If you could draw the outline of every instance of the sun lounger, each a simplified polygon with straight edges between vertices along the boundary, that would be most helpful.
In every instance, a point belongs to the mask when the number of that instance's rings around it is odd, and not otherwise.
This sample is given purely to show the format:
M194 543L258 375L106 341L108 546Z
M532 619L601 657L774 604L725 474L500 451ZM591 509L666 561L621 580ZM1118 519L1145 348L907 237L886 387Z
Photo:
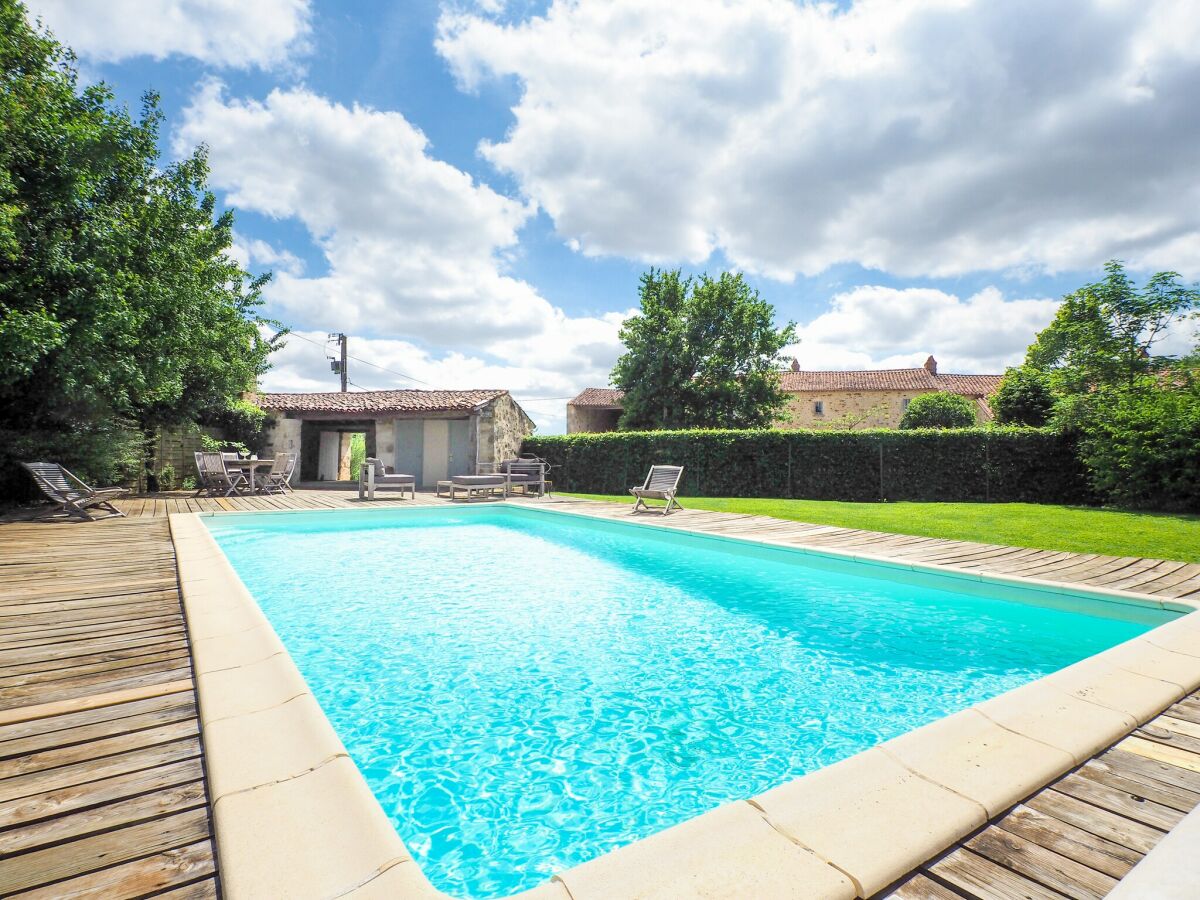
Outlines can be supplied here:
M410 491L412 497L415 501L415 475L389 473L381 461L375 458L367 458L363 463L360 469L359 484L359 499L363 499L365 494L367 500L375 500L375 489L395 489L400 490L402 500L404 489Z
M46 462L20 463L31 475L45 496L57 505L57 509L89 521L94 519L86 510L93 507L104 508L116 516L123 517L125 513L116 508L111 501L129 492L126 488L93 489L59 464Z
M636 513L641 509L651 509L644 502L646 498L657 499L667 501L661 513L665 516L673 507L682 508L675 497L684 467L656 465L650 469L643 486L630 488L630 493L637 498L632 512Z
M450 500L456 500L458 491L464 492L468 503L475 496L488 497L493 491L500 490L505 497L509 493L509 480L506 474L486 474L484 475L468 475L450 476Z

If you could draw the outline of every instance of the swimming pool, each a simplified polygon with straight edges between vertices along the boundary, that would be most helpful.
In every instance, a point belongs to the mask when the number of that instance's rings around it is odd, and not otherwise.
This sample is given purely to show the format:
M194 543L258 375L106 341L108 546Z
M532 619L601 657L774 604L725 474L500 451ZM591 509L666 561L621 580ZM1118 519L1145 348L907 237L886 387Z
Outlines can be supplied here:
M280 636L399 833L434 885L456 896L493 897L535 885L557 872L736 798L744 798L1082 659L1174 617L1164 611L1026 591L712 538L508 507L214 517L206 523Z

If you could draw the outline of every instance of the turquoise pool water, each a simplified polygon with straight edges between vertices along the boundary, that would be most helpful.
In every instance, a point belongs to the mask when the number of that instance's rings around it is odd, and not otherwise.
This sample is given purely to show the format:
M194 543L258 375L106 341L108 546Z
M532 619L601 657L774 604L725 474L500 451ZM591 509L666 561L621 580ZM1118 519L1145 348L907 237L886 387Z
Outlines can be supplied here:
M734 799L750 796L1122 642L1171 617L1158 611L1058 597L1060 610L1022 601L1027 595L960 579L903 577L898 570L549 513L494 507L214 517L204 520L275 628L404 841L436 887L458 897L489 898L531 887L562 870Z

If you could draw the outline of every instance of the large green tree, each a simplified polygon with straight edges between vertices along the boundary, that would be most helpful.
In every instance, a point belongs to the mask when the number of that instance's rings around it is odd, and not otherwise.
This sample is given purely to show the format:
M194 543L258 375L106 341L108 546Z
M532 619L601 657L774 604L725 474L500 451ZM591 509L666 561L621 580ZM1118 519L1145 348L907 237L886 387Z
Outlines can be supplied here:
M261 337L260 293L267 277L252 278L231 258L232 212L217 213L214 196L206 187L208 168L204 147L178 162L163 164L157 147L162 116L156 94L145 94L138 118L116 103L107 85L80 86L71 52L29 25L24 8L14 0L0 0L0 429L10 456L69 446L69 436L110 430L120 422L147 436L159 426L189 422L231 406L265 369L272 344Z
M1140 289L1117 260L1106 263L1105 278L1065 296L1051 324L1039 334L1027 353L1026 364L1033 369L1047 373L1056 392L1066 395L1088 392L1104 386L1130 386L1143 375L1162 368L1167 359L1153 355L1153 349L1169 325L1190 314L1200 302L1200 290L1184 285L1176 272L1164 271L1151 276Z
M775 311L739 274L723 273L717 277L684 278L680 271L650 270L640 278L640 312L623 323L620 335L626 349L612 372L613 384L625 392L620 428L627 430L716 427L727 428L769 427L787 399L780 387L780 351L795 340L794 323L775 328Z

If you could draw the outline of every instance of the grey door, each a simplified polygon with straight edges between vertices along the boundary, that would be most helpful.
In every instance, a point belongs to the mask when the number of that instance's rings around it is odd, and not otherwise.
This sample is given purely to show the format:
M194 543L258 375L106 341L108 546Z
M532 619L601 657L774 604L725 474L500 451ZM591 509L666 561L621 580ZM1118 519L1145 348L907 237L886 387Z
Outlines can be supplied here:
M395 456L394 469L396 473L412 475L420 481L423 470L423 420L401 420L395 422Z
M449 420L449 459L448 472L449 476L474 474L475 465L472 427L472 420Z

